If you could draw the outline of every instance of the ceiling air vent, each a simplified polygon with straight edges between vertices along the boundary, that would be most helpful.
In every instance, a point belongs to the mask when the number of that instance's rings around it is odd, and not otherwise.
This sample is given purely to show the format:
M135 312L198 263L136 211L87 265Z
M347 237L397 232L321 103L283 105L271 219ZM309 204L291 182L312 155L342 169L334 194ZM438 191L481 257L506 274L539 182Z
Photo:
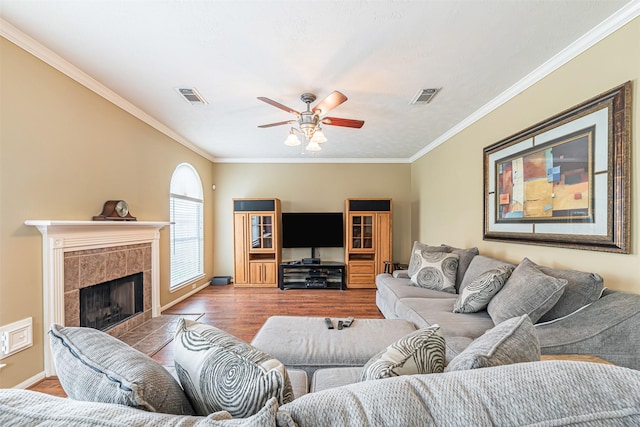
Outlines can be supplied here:
M208 103L198 92L195 88L178 88L177 90L184 99L188 102L193 105L204 105Z
M410 104L425 104L429 103L438 92L442 88L432 88L428 89L420 89L411 101Z

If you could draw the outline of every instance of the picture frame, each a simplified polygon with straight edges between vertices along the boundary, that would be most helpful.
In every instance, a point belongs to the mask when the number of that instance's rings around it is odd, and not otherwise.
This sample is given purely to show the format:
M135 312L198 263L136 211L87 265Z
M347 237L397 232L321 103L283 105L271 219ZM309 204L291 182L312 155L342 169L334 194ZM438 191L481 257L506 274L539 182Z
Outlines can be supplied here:
M631 80L610 90L483 149L484 171L484 215L483 240L540 245L629 254L630 250L631 139L632 84Z

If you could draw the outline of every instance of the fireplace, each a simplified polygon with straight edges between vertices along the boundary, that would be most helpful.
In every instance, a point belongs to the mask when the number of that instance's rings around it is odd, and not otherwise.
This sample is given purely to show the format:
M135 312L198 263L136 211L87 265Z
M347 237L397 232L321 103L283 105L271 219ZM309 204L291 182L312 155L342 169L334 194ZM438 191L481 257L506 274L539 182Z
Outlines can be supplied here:
M80 306L80 326L93 328L101 330L107 330L120 323L144 311L143 296L143 272L132 275L83 288L79 290Z
M76 221L54 220L27 220L24 224L36 227L42 235L43 275L43 333L44 370L45 376L55 375L55 367L48 342L48 329L52 323L68 326L80 326L80 290L101 283L140 273L142 273L142 297L143 311L110 327L106 332L116 337L138 326L144 321L159 315L161 311L160 301L159 252L160 229L166 226L169 222L125 221ZM113 305L122 306L121 302Z

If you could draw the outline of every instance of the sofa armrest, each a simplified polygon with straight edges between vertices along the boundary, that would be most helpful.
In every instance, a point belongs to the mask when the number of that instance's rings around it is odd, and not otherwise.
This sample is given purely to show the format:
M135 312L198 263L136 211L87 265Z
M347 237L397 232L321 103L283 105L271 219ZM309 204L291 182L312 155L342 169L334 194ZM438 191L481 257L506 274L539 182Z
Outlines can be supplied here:
M618 292L611 292L591 304L565 317L544 323L535 325L540 342L542 354L591 354L609 361L618 365L640 370L640 352L638 346L640 342L640 295Z
M283 425L320 426L334 425L387 425L391 426L412 425L519 425L618 424L637 425L640 420L640 395L629 391L640 388L640 372L615 366L591 363L562 361L549 361L511 364L495 367L437 374L407 375L380 380L366 381L308 394L280 407L278 416L289 417L291 423Z
M408 273L408 270L394 270L392 274L394 278L402 278L409 279L410 277Z

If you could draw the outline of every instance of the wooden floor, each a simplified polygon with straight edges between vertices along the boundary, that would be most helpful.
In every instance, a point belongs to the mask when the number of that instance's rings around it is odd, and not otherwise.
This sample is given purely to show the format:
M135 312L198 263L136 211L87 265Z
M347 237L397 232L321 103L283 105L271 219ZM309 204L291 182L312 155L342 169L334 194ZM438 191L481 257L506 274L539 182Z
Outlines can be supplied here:
M350 289L345 291L320 289L316 290L288 290L282 291L276 288L237 288L229 286L210 286L163 312L165 314L187 314L204 313L199 322L215 326L249 343L267 318L274 315L311 316L345 318L352 316L356 318L384 318L375 305L375 289ZM50 377L29 388L29 389L59 396L66 396L56 377ZM173 365L173 341L151 357L162 365Z

